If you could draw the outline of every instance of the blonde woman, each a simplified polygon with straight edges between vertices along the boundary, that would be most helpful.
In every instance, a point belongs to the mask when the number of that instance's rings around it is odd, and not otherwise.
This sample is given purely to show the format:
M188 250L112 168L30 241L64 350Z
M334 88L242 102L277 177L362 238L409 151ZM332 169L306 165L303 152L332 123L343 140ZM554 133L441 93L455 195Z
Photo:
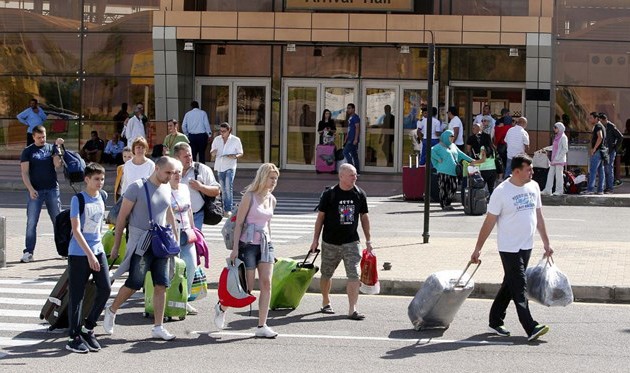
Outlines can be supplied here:
M152 174L155 168L155 164L153 161L146 157L146 153L149 147L145 137L138 137L132 142L131 149L133 153L133 158L124 164L122 180L121 195L124 194L130 184L137 180L144 178L149 178Z
M265 163L259 167L253 182L247 186L237 212L236 224L233 236L241 239L234 241L234 246L229 257L232 261L237 257L245 263L248 291L253 289L256 268L258 273L260 291L259 298L259 314L258 327L255 333L256 337L269 338L275 338L278 334L266 325L269 308L271 291L271 283L274 259L274 251L271 241L271 233L270 224L276 204L276 200L272 193L277 184L279 173L278 167L271 163ZM226 307L218 303L215 307L215 325L220 329L224 328Z

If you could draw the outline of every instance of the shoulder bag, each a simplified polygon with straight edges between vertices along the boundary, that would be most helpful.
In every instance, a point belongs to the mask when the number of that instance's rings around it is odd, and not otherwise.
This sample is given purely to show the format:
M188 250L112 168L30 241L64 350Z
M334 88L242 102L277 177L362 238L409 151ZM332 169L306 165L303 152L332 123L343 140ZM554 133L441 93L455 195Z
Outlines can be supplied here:
M202 193L200 193L204 201L203 211L204 213L204 219L203 224L210 225L217 225L223 218L223 209L221 205L221 200L217 201L216 197L210 197ZM199 172L199 163L194 163L194 177L196 181L198 178Z
M166 258L178 255L180 252L180 248L178 243L175 239L171 225L161 226L155 222L152 214L151 201L147 185L148 180L144 179L143 187L144 187L150 219L151 248L153 255L158 258Z

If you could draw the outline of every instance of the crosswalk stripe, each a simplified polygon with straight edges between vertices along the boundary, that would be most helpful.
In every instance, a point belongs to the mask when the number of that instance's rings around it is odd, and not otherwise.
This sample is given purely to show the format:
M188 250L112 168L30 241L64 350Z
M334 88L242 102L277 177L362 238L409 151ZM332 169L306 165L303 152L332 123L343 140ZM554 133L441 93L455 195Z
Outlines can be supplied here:
M50 332L48 329L50 325L46 323L37 324L25 323L0 323L0 331L28 332L35 332L58 333L64 333L67 331L62 329L56 329Z
M51 288L47 289L22 288L0 288L0 294L12 294L35 295L49 295L52 289Z
M0 297L0 304L21 305L34 305L43 306L45 303L45 299L41 299L19 298L6 298Z
M11 317L31 317L38 318L40 315L40 311L25 310L19 309L21 310L16 310L10 309L8 310L0 309L0 316Z
M28 346L38 344L44 341L41 339L36 340L36 339L15 338L1 337L0 338L0 346L16 347L23 346Z

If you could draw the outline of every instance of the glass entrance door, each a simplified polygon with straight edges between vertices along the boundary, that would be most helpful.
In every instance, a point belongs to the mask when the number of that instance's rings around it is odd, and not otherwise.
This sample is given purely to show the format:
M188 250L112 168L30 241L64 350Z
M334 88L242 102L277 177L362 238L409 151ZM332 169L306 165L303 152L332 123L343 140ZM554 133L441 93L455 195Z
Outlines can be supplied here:
M362 144L364 167L365 171L388 172L400 172L408 157L415 152L414 146L417 142L416 130L422 107L427 106L428 90L417 87L426 87L427 83L422 81L412 83L396 81L366 81L363 86L363 100L362 121L365 136Z
M283 168L294 169L315 170L316 148L320 140L317 130L317 126L322 117L323 109L330 110L337 129L335 137L335 144L338 149L342 147L347 128L345 126L347 104L355 101L356 83L352 81L318 81L303 79L289 79L284 81L282 133L282 145L283 153L281 159Z
M257 167L262 163L269 160L269 122L270 114L268 102L270 95L270 82L266 79L220 79L198 78L196 82L197 94L201 108L207 111L213 132L213 136L219 136L219 125L223 122L228 122L233 126L232 134L240 138L243 146L244 153L238 165Z

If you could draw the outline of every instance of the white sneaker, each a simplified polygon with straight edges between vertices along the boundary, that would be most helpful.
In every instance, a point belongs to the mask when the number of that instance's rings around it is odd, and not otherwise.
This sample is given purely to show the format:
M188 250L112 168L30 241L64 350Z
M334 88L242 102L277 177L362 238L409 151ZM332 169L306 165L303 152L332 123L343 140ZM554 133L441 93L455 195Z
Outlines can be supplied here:
M198 310L188 303L187 302L186 307L187 315L196 315L198 314Z
M270 328L269 328L266 324L261 327L256 328L255 336L261 338L267 338L272 339L270 338L275 338L279 335L278 334Z
M25 252L22 257L20 261L23 263L26 263L34 261L33 253Z
M110 307L106 307L104 313L104 317L103 328L105 333L110 335L113 334L115 323L116 313L112 312Z
M175 339L175 336L168 332L162 325L157 325L159 326L154 326L151 333L153 338L159 338L168 341Z
M220 330L224 329L225 321L225 311L223 311L220 307L220 303L217 303L214 308L215 313L214 318L214 322L216 327Z
M541 190L541 195L546 196L551 196L552 194L553 193L544 190L542 192Z

